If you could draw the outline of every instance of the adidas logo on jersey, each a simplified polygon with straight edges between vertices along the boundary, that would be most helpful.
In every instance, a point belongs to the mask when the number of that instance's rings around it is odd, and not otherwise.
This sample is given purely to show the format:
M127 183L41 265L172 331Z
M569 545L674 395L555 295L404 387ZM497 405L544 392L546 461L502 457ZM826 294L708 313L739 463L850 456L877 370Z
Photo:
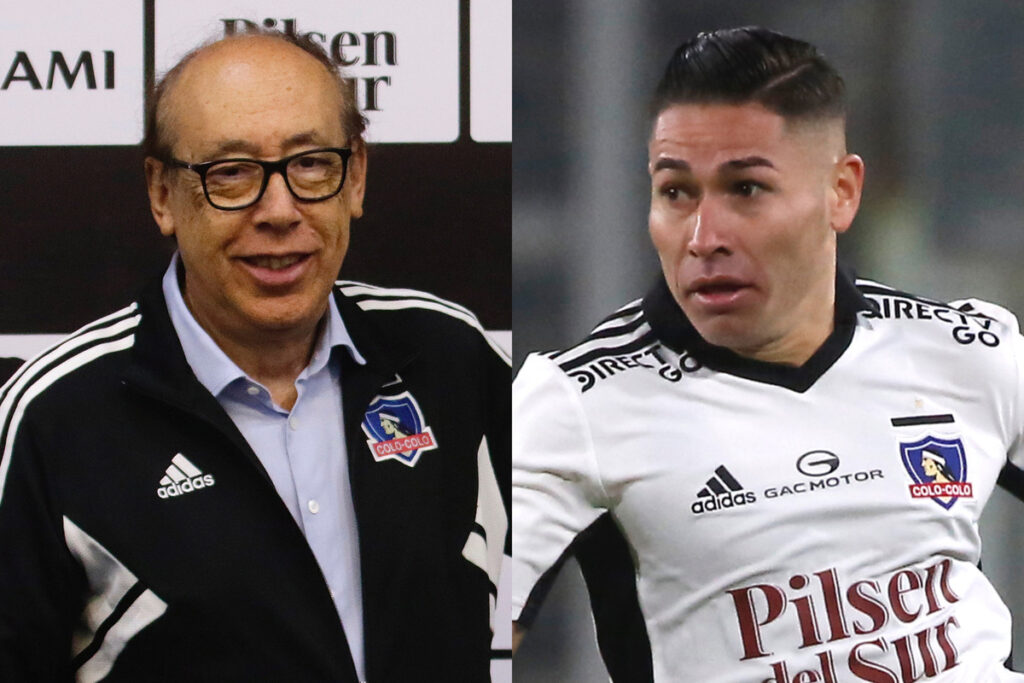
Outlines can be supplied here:
M203 473L182 454L178 453L172 459L171 464L166 470L166 474L160 481L160 486L157 490L157 496L163 499L180 496L201 489L211 487L216 483L213 475Z
M743 486L736 479L723 465L715 469L714 476L707 480L706 486L699 491L697 495L698 499L691 504L691 510L694 514L698 514L750 504L756 502L756 496L753 492L744 490Z

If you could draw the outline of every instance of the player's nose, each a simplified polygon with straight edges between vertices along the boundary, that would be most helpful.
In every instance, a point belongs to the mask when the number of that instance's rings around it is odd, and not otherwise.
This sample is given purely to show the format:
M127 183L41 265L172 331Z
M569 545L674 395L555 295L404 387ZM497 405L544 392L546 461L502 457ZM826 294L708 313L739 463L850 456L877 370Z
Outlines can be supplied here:
M693 257L706 258L713 254L730 251L730 229L728 219L718 204L711 198L704 198L691 217L692 224L686 248Z

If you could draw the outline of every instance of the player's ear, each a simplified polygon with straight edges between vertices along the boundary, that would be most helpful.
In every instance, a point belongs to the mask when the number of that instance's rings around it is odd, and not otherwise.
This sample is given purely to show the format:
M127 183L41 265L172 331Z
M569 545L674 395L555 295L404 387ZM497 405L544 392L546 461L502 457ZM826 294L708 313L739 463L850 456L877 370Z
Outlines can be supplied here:
M863 186L865 169L863 160L856 154L845 154L835 163L829 190L830 227L837 233L843 233L850 227L859 207Z
M145 162L145 173L152 214L159 227L161 233L165 236L172 236L175 232L172 211L171 213L169 203L170 189L168 184L169 180L166 167L162 162L152 157L146 157Z

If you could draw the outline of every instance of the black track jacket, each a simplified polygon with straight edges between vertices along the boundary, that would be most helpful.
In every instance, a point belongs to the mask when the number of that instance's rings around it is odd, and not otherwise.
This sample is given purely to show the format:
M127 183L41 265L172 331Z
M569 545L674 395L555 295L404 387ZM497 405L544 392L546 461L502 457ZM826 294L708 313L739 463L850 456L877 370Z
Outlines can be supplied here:
M0 681L357 681L341 623L312 551L252 450L215 399L193 376L174 333L158 281L133 305L84 328L22 368L0 392ZM368 365L357 365L343 349L336 349L331 362L340 362L349 468L357 518L362 568L367 680L371 683L489 680L490 629L498 562L505 547L509 499L509 364L486 340L475 319L463 309L427 294L340 282L334 292L344 322ZM421 454L414 466L374 456L361 423L376 396L412 394L437 447ZM157 495L178 453L199 473L175 495Z

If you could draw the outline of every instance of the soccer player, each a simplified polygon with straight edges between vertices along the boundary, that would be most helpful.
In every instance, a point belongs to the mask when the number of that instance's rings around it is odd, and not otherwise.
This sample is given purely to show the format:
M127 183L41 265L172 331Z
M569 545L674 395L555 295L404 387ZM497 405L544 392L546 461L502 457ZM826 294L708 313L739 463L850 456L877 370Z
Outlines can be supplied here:
M663 274L646 296L615 311L574 347L528 357L513 390L513 608L520 638L551 574L566 553L585 548L584 572L601 578L590 535L625 539L619 548L632 567L653 670L621 680L806 683L945 681L1024 681L1003 666L1010 650L1010 614L979 568L978 519L1005 464L1015 473L1024 465L1024 343L1011 313L978 301L949 305L849 276L836 266L836 241L855 219L862 191L864 162L845 148L843 81L813 46L758 27L703 33L677 48L656 91L649 145L650 231ZM597 593L598 606L620 597ZM587 577L592 591L610 585Z

